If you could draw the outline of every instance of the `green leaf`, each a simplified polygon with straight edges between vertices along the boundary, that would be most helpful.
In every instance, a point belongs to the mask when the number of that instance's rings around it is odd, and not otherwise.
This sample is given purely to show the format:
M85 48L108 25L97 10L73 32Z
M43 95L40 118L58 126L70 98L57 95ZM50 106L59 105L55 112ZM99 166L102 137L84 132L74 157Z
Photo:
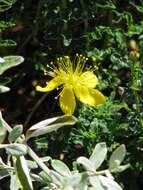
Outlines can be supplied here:
M11 174L5 169L0 169L0 180L4 178L9 176Z
M76 187L81 183L82 178L82 174L77 172L74 173L73 171L72 175L69 180L70 180L70 183L72 187ZM79 189L79 190L80 190L81 189ZM82 188L82 190L83 190L83 189ZM77 188L77 189L78 189L78 188Z
M35 137L49 133L53 131L55 131L64 126L68 126L73 125L77 122L77 120L74 116L68 115L63 115L65 116L60 116L44 120L36 124L29 128L27 132L26 133L26 138L27 140L32 137Z
M102 143L98 143L95 147L92 154L89 159L92 163L94 166L95 171L99 166L100 168L100 166L104 160L106 156L107 152L106 144L104 142Z
M124 164L126 165L122 165L118 166L115 170L114 168L114 172L121 172L125 170L130 167L130 164ZM113 172L113 171L112 170L112 172Z
M12 80L12 78L8 77L3 77L1 78L0 79L0 83L1 85L5 85L11 82Z
M10 190L17 190L21 189L21 186L18 179L16 175L12 172L11 174L10 183Z
M93 177L89 177L89 181L92 186L95 190L104 190L104 189L98 177L99 176L91 176Z
M143 7L142 6L138 6L132 2L129 2L130 4L136 8L139 12L143 13Z
M23 126L22 125L18 125L16 126L15 126L9 134L8 138L10 142L15 142L18 138L18 136L19 138L23 131Z
M109 170L112 172L116 171L120 165L124 158L126 154L126 150L125 145L122 145L118 147L113 153L110 158L109 163Z
M10 7L11 9L11 6L18 0L1 0L0 3L0 12L2 12L8 10Z
M88 179L89 177L87 173L85 172L83 172L79 174L81 175L81 180L77 188L79 190L87 190L88 189L88 185L89 181Z
M51 176L47 175L48 174L43 171L42 171L39 173L39 177L42 179L45 184L47 184L49 182L50 184L51 180Z
M0 85L0 93L4 93L10 91L10 88L2 85Z
M32 179L31 181L29 170L27 163L27 162L24 157L25 156L19 156L21 157L17 157L16 164L16 168L18 177L23 188L23 190L33 190Z
M0 121L0 144L3 143L3 142L5 139L7 132L5 128L2 123L1 118Z
M61 185L61 181L62 181L64 177L62 176L57 172L53 170L50 170L50 176L52 180L52 181L55 185L60 186Z
M122 188L113 180L109 178L102 176L98 176L98 178L99 178L102 185L103 185L104 189L111 190L122 190Z
M4 62L1 62L0 65L0 76L2 74L8 69L12 67L16 66L20 64L24 61L24 58L20 56L5 56L4 58L3 56Z
M23 155L27 154L27 146L23 144L13 143L15 144L0 144L0 149L1 149L5 148L9 154L14 155Z
M62 175L67 177L71 176L71 173L69 169L66 164L65 165L62 161L58 160L54 160L54 158L51 162L51 164L54 169L55 170L61 174Z
M30 169L37 169L38 167L37 163L35 161L27 160L29 170Z
M52 158L50 156L46 156L44 157L40 157L40 158L43 162L47 162L51 160Z
M10 40L0 40L0 47L10 47L18 45L17 44L14 40L8 39Z
M87 171L90 171L95 172L94 166L92 162L88 159L86 157L80 156L82 157L77 158L77 163L82 165Z
M64 46L68 47L71 43L72 41L72 39L70 38L66 38L66 36L64 35L62 35L63 39L63 42Z

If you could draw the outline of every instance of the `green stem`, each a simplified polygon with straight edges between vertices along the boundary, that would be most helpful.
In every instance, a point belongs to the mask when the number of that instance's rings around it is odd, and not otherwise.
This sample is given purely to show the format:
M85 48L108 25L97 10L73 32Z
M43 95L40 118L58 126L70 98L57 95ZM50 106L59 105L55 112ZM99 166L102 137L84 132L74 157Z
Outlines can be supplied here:
M80 0L80 3L83 11L84 25L84 29L85 35L87 33L88 29L88 14L86 5L85 5L83 0ZM87 50L89 47L89 38L87 35L86 48Z
M33 158L34 161L36 161L40 168L44 170L43 171L49 175L50 171L49 169L44 163L37 155L27 144L26 145L28 149L28 153L31 158ZM10 131L11 133L12 129L9 125L2 117L1 112L0 113L0 120L1 120L3 125L9 133ZM19 141L21 143L23 140L20 136L18 139L18 143Z
M45 99L47 95L47 93L41 96L41 97L37 102L28 116L24 124L24 126L23 124L25 131L27 129L27 125L28 125L32 117L37 109L40 105Z
M28 145L28 153L31 158L35 161L36 161L36 162L40 167L43 171L49 175L50 174L50 170L49 169L44 163L37 155Z
M140 125L142 128L143 130L143 119L140 113L141 113L140 104L140 98L137 90L135 88L134 90L134 84L137 84L137 81L140 79L139 72L140 63L136 61L138 60L134 58L133 59L131 63L131 68L130 66L131 70L131 80L129 86L132 87L133 87L132 89L134 100L135 98L136 108L137 113L139 116L139 121ZM137 87L138 89L138 84Z

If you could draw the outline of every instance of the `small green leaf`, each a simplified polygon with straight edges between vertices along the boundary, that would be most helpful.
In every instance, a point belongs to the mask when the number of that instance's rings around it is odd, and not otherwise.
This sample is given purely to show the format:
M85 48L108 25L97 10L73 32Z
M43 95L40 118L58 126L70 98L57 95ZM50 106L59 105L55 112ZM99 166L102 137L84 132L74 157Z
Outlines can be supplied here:
M102 143L98 143L95 147L93 151L92 155L91 155L89 160L91 161L94 166L95 171L99 166L100 168L100 166L104 160L106 156L107 152L106 144L104 142Z
M0 180L10 175L10 173L5 169L0 169Z
M77 158L77 163L82 165L87 171L90 171L95 172L94 166L92 162L88 159L87 158L82 156L82 157Z
M8 69L12 67L16 66L20 64L24 61L24 58L20 56L5 56L4 58L3 56L4 62L1 62L0 65L0 76L2 74Z
M72 175L73 174L70 178L70 184L73 186L71 187L76 187L81 183L82 178L82 174L80 173L74 173L73 171ZM78 189L79 188L77 188L77 189Z
M26 145L22 144L14 143L15 144L11 144L5 145L5 147L1 145L0 144L0 148L6 148L7 152L12 155L23 155L27 154L27 149Z
M35 161L27 160L29 170L30 169L37 169L38 167L37 163Z
M58 172L62 175L65 176L69 177L70 175L71 177L71 173L69 169L66 164L65 165L62 161L58 160L54 160L54 158L51 162L52 167Z
M2 12L8 10L10 7L11 9L11 6L17 1L15 0L10 1L8 0L1 0L0 3L0 12Z
M10 91L10 88L2 85L0 85L0 93L4 93Z
M48 174L43 171L42 170L39 174L39 176L43 181L44 183L51 182L51 176L47 175Z
M60 186L61 184L61 179L62 181L64 177L62 176L57 172L53 170L50 170L50 176L52 180L52 181L55 185Z
M81 174L80 172L81 178L81 179L79 184L77 188L79 190L87 190L88 188L89 179L88 181L89 177L88 174L86 172L82 172Z
M99 176L91 176L93 177L89 177L89 181L92 186L95 190L97 189L98 190L105 190L102 185L98 177Z
M44 157L40 157L40 158L43 162L47 162L51 160L52 158L50 156L46 156Z
M28 166L27 163L27 162L24 157L25 156L19 156L21 157L17 157L16 164L16 168L18 177L23 188L23 190L33 190L32 180L31 179Z
M16 126L15 126L9 134L8 138L10 142L15 142L18 138L18 136L19 138L23 131L23 126L22 125L18 125Z
M0 144L3 143L3 142L5 139L7 132L2 123L1 118L0 120Z
M77 120L74 116L68 115L63 115L65 116L60 116L44 120L36 124L29 128L27 132L26 133L26 138L27 140L32 137L35 137L49 133L53 131L55 131L64 126L68 126L73 125L77 122Z
M17 45L17 43L13 40L9 39L7 40L0 40L0 47L12 47Z
M1 78L0 79L0 83L1 85L5 85L11 82L12 80L12 78L8 77L3 77Z
M103 185L104 189L111 190L122 190L122 188L113 180L109 178L102 176L98 176L98 178L99 178L102 185Z
M10 190L17 190L21 189L21 186L18 179L16 175L12 172L10 176L11 176L10 181Z
M122 172L131 166L129 165L131 164L124 164L126 165L121 165L116 168L113 168L115 169L111 171L113 172Z
M63 36L63 42L64 46L68 47L71 43L72 41L72 39L71 38L67 38L65 35L61 35Z
M118 147L113 153L110 158L109 163L109 170L112 172L116 171L120 165L124 158L126 154L126 152L125 145L122 145Z

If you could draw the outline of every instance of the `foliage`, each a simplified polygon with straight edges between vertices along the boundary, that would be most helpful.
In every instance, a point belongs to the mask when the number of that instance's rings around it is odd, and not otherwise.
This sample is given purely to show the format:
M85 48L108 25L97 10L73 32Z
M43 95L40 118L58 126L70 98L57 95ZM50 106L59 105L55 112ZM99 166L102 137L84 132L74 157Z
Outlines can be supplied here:
M46 94L42 95L34 90L36 85L44 86L49 78L43 75L46 65L50 66L50 62L59 57L67 55L71 57L77 53L82 54L88 58L87 66L94 68L94 73L98 77L100 84L98 87L107 98L106 103L102 106L95 108L84 106L77 102L77 108L74 113L79 120L73 128L64 128L55 133L45 136L30 138L29 143L39 154L46 156L47 154L55 158L62 157L69 167L74 159L82 155L89 157L96 143L105 142L109 148L109 155L113 152L115 148L121 144L125 144L127 149L127 155L124 163L131 162L131 169L120 175L122 179L117 175L118 181L122 181L126 189L131 190L141 190L143 185L142 179L143 175L142 153L143 149L143 65L143 23L142 19L143 13L143 4L142 0L136 1L122 0L108 0L104 1L98 0L78 0L65 0L57 1L41 0L37 1L29 0L22 1L8 0L0 0L0 12L1 16L0 25L0 34L1 58L10 55L23 55L25 63L19 67L14 68L5 72L1 76L1 82L3 86L7 84L11 88L10 92L0 94L0 108L3 112L4 116L12 125L22 123L25 131L32 125L40 120L61 115L58 105L54 99L56 92L54 91L47 96ZM1 130L0 136L6 135L4 130ZM12 182L17 179L14 176Z
M6 149L7 156L7 160L9 160L9 165L3 162L2 158L0 158L0 180L5 177L10 176L10 190L22 188L22 189L27 190L38 189L32 185L37 181L40 183L41 187L40 189L70 190L91 189L95 189L104 190L108 189L121 190L123 189L115 182L113 177L110 172L117 172L125 169L130 165L120 165L124 158L126 153L125 147L126 146L122 145L115 150L111 156L109 163L109 169L104 170L100 171L98 169L106 157L107 152L107 148L105 143L100 143L96 145L89 159L85 157L79 157L74 164L75 169L71 172L66 164L59 160L53 159L51 157L47 157L39 158L33 151L29 146L27 140L32 137L36 135L37 136L51 132L56 130L60 127L67 125L71 125L75 124L76 120L73 116L65 116L48 119L40 122L29 128L26 134L26 138L22 132L22 126L16 126L12 129L5 121L2 117L0 119L2 127L3 127L9 132L8 136L9 144L0 144L0 149ZM37 169L38 166L42 169L39 174L35 173L33 169ZM27 160L25 155L28 154L33 160ZM45 163L45 162L49 163L49 164L52 169L49 169ZM86 170L80 171L79 164ZM46 130L42 134L41 131L45 128ZM28 135L30 131L31 136ZM16 184L14 183L16 179ZM48 129L52 129L49 131Z
M0 68L0 75L1 75L8 69L12 67L16 66L20 64L24 61L23 57L19 56L6 56L2 58L1 57ZM8 81L9 83L8 78L3 78L5 77L1 78L0 79L0 93L2 93L6 92L10 90L9 88L3 85L4 84L8 83Z

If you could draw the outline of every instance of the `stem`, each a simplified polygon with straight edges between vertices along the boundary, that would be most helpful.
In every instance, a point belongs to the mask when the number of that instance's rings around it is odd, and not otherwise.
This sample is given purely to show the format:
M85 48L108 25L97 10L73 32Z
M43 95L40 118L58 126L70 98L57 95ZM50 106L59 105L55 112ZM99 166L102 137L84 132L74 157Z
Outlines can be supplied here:
M85 34L87 33L88 29L88 14L86 5L85 5L83 0L80 0L80 3L83 10L84 26L84 30ZM86 49L90 48L89 47L89 37L87 37L86 45Z
M50 170L49 169L44 163L36 154L27 144L28 148L28 153L31 158L35 161L37 162L37 163L43 171L49 175L50 174Z
M27 129L27 125L28 125L33 115L42 102L43 102L47 95L47 93L41 96L41 97L34 106L32 110L28 116L24 124L24 126L23 124L25 131Z
M44 170L44 172L48 174L49 175L50 174L50 170L49 169L44 163L37 155L27 144L25 144L27 147L29 156L32 158L33 158L34 161L36 161L40 168ZM0 118L4 126L7 130L9 132L13 131L12 130L12 129L2 117L1 112L0 111ZM18 139L18 142L22 143L20 142L23 140L20 136Z
M35 24L32 28L32 31L31 32L25 40L18 50L18 52L21 52L23 49L28 43L32 38L36 38L38 32L39 24L39 19L41 11L41 10L44 0L43 1L39 1L38 6L37 4L37 9L35 17L34 21L35 19Z
M130 66L131 70L131 81L129 85L131 87L133 86L132 90L134 99L135 99L136 107L137 114L139 115L139 119L140 125L142 128L143 130L143 121L142 117L140 113L141 113L140 105L141 101L140 103L140 97L136 89L134 89L134 84L137 84L137 82L140 78L139 73L140 65L139 61L138 63L136 58L133 58L132 62L131 63L131 68ZM137 87L138 89L138 84Z

